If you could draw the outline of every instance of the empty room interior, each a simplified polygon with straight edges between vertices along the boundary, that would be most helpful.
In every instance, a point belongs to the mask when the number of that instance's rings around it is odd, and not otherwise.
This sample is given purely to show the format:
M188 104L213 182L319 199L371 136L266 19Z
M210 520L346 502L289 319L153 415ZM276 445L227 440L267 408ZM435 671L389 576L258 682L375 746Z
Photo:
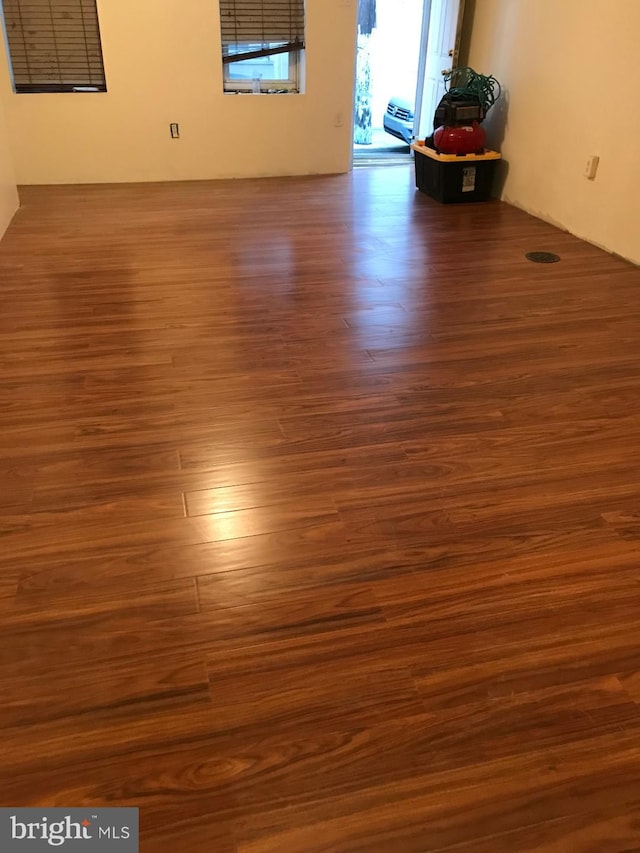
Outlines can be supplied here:
M353 166L354 122L368 121L366 46L377 23L372 0L0 0L0 733L0 851L67 849L155 853L487 853L616 853L640 849L640 115L636 89L640 11L639 0L425 0L421 46L424 87L417 93L413 156ZM446 155L436 141L472 128L445 122L432 143L428 55L438 38L451 66L500 83L500 97L477 124L487 139L479 151ZM421 183L422 169L436 180L460 174L462 196L450 204ZM490 175L486 199L473 198L480 175Z

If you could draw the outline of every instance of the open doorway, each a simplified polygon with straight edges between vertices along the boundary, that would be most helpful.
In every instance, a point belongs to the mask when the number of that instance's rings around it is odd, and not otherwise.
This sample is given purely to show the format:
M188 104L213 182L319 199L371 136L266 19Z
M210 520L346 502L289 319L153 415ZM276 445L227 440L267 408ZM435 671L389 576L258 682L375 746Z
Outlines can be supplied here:
M413 138L422 138L431 132L434 110L444 90L442 74L457 64L464 0L358 0L358 31L354 113L354 165L407 162L411 157L410 144Z
M354 120L354 162L372 157L409 159L413 128L415 97L418 75L424 0L359 0L358 13L358 31Z

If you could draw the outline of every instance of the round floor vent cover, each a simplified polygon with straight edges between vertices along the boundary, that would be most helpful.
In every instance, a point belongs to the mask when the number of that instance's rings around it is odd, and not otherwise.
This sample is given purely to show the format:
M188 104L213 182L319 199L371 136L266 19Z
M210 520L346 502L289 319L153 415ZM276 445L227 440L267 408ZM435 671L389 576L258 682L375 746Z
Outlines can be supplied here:
M526 253L526 258L531 261L536 263L549 264L558 262L562 259L556 254L548 252L534 252Z

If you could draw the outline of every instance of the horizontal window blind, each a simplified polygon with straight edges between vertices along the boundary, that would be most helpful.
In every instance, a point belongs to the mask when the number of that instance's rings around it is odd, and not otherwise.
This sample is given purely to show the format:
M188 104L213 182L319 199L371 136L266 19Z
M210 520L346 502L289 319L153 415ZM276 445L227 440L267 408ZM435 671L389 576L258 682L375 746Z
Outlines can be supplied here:
M298 50L304 48L305 27L304 0L219 0L220 6L222 41L225 62L241 61L249 57L283 52L283 50ZM230 47L235 50L242 45L254 45L250 53L236 52L229 54ZM255 45L262 45L264 49L256 52Z
M71 91L75 88L96 88L102 91L106 88L96 0L1 0L16 91L20 92L39 91Z

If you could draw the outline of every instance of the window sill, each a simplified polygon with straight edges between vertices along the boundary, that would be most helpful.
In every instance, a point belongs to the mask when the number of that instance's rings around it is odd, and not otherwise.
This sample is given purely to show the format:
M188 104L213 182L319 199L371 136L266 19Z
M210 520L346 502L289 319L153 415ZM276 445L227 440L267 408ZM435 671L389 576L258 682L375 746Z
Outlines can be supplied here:
M43 85L22 85L15 87L14 94L103 94L107 92L107 87L75 86Z
M223 95L252 95L256 96L273 95L300 95L305 93L292 89L278 89L274 88L266 91L256 92L249 90L224 90Z

